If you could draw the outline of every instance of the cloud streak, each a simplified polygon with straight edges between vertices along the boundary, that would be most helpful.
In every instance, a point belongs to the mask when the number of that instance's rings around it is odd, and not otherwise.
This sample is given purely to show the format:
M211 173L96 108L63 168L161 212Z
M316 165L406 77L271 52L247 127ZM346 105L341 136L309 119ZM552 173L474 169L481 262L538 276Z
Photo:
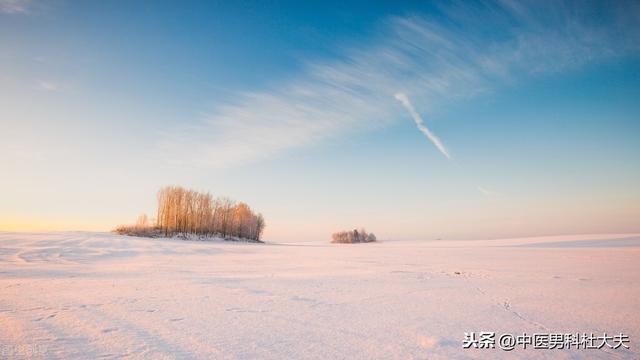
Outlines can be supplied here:
M60 88L58 84L49 81L45 81L41 80L37 82L36 87L39 90L49 92L55 92L60 90Z
M0 13L13 14L25 14L29 12L29 7L31 0L0 0Z
M408 111L412 117L415 123L418 128L433 144L444 156L450 159L451 157L448 151L439 138L431 131L424 124L422 117L417 112L411 103L407 95L402 93L396 93L395 97Z
M504 2L473 4L465 2L441 7L441 16L434 18L417 16L388 18L383 24L380 35L343 52L338 59L309 61L300 75L270 88L239 93L230 102L217 104L214 112L197 121L164 130L159 146L164 150L163 156L176 164L221 167L239 164L273 156L289 149L317 144L327 139L385 127L403 118L393 97L397 94L411 94L413 103L430 112L515 83L527 76L557 72L631 53L637 53L640 48L640 32L634 21L640 13L638 6L619 3L591 7L585 2L548 2L516 3ZM449 153L438 138L427 128L407 98L403 105L409 110L420 129L446 157ZM591 14L597 7L599 15L596 19ZM194 159L193 153L204 154Z
M481 186L477 186L477 189L480 193L488 198L496 198L501 196L501 194L495 191L487 189L487 188Z

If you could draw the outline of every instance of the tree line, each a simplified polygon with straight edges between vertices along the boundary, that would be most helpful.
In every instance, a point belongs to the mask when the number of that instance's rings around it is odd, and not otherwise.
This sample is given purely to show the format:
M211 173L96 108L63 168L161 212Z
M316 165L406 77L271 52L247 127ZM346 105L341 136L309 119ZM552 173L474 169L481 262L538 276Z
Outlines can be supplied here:
M337 232L332 234L332 243L361 243L372 242L376 241L376 236L372 233L367 233L365 229L361 228L362 229L355 229L351 231L343 231Z
M177 234L194 234L204 236L220 236L224 238L233 237L259 241L265 227L265 222L262 215L253 211L246 203L241 202L237 203L225 197L214 198L210 193L205 193L183 188L179 186L168 186L160 189L157 194L157 201L158 205L155 223L152 227L155 232L160 232L166 236L171 236ZM116 232L135 235L147 235L150 228L147 217L143 215L138 220L138 224L132 227L122 226L116 229Z

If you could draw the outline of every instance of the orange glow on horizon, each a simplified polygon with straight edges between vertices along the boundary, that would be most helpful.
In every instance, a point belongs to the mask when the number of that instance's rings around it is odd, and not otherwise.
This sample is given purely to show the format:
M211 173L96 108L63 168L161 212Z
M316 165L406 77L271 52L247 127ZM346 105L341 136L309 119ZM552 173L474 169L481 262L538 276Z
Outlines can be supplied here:
M34 232L57 231L108 231L112 229L103 223L89 221L85 221L81 223L65 221L61 219L60 220L36 218L29 218L9 217L3 216L0 220L0 231L23 232ZM115 227L116 225L111 226Z

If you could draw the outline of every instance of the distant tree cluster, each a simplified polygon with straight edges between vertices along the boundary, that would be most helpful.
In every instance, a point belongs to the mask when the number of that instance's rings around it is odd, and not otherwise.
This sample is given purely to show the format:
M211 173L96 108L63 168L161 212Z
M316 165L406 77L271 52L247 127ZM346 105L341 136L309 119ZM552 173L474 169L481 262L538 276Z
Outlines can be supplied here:
M122 226L116 229L116 232L125 234L158 235L171 236L177 234L192 234L204 236L219 236L225 238L238 238L259 241L265 226L263 215L254 213L248 205L242 202L237 203L227 198L215 198L210 194L187 189L177 186L168 186L159 190L157 195L158 205L155 225L149 225L149 221L145 215L141 216L135 226Z
M376 241L376 236L372 233L367 233L365 229L361 228L362 229L355 229L351 231L342 231L332 234L332 243L363 243L372 242Z

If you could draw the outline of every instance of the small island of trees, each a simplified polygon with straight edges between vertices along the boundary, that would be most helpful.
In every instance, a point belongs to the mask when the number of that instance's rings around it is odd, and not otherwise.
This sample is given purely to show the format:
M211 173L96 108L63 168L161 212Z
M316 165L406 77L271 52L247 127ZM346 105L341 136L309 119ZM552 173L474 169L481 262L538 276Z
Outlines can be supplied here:
M351 231L342 231L332 234L332 243L359 243L376 242L376 236L372 233L367 233L365 229L361 228L362 229L355 229Z
M259 242L266 223L262 215L254 213L248 205L242 202L237 203L225 197L215 198L209 193L204 193L176 186L168 186L159 190L157 195L158 203L157 213L155 221L149 221L145 214L140 217L136 225L122 226L115 229L116 233L128 235L154 237L183 235L194 235L202 237L218 237L234 240L249 240Z

